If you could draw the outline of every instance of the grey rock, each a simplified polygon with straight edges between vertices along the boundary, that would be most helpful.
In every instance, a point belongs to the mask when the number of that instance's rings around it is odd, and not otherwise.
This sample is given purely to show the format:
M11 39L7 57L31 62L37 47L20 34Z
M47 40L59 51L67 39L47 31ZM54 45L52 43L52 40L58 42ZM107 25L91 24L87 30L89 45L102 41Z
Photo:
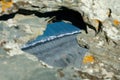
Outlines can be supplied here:
M118 44L117 45L113 43L111 39L107 44L107 41L106 41L104 32L100 33L99 35L95 36L94 35L93 31L90 31L88 35L87 33L87 35L83 33L83 34L78 36L78 40L79 44L83 44L83 39L85 42L85 44L89 45L90 49L89 47L89 52L88 52L89 54L94 56L96 59L95 59L97 63L91 64L91 66L94 65L95 68L95 64L96 65L99 65L97 64L103 62L101 63L105 64L106 68L105 66L105 70L109 71L105 73L108 75L109 75L109 72L114 72L112 73L116 76L119 75L119 72L118 72L120 68L120 66L119 68L120 64L118 58L120 57L119 54L119 49L118 45L119 47L119 42L117 41ZM82 69L83 71L86 70L88 71L86 72L88 72L92 70L88 65L83 66L84 69ZM94 76L99 76L100 78L100 71L98 75L97 74ZM86 67L85 66L89 67L90 68L84 68ZM110 69L117 69L113 71L113 70ZM93 73L94 75L94 70L93 71L92 75ZM91 70L87 70L87 69L89 69ZM103 76L102 74L101 77ZM94 69L95 69L94 67L93 70ZM101 70L101 67L100 68Z
M2 23L0 23L0 31L3 31L3 27L4 28Z
M88 0L90 1L86 0L81 0L82 4L82 6L80 7L82 10L84 12L89 15L90 18L93 19L100 19L98 20L103 21L108 18L108 17L110 13L109 14L109 9L110 9L112 13L118 16L119 16L120 10L119 12L120 6L119 5L120 1L118 0L117 1L113 0L109 1L109 0L100 1L102 0L97 1L99 0Z
M0 67L1 67L0 72L0 76L2 80L17 80L15 79L20 80L26 80L24 79L28 74L29 76L29 72L39 67L40 68L41 67L38 62L35 62L26 58L23 54L23 56L21 55L22 56L17 56L4 58L0 58L0 64L1 62Z
M89 34L85 34L83 31L81 35L78 35L77 40L78 38L78 43L82 45L82 47L89 47L89 51L88 54L92 55L96 58L94 63L85 64L81 66L83 67L75 70L72 68L59 69L53 68L54 69L42 68L46 66L41 65L41 62L37 62L37 61L33 56L31 57L25 56L29 53L24 53L20 55L15 55L11 57L6 53L9 52L5 50L4 45L9 43L10 42L14 42L10 45L14 45L17 44L17 46L22 45L23 44L30 40L35 38L45 30L45 27L47 23L45 21L46 18L39 18L33 15L25 16L17 14L16 14L14 18L10 20L6 20L0 21L0 73L0 78L3 80L34 80L32 79L39 80L48 80L49 77L49 80L78 80L83 79L81 80L88 79L94 79L98 80L98 79L102 80L104 79L119 80L120 78L120 54L119 56L120 50L120 41L119 39L120 27L119 25L115 27L111 21L116 20L120 21L120 0L48 0L13 0L14 4L18 6L13 5L15 6L10 11L4 12L6 13L0 13L0 17L1 16L5 14L9 14L15 12L20 8L26 9L29 10L36 10L39 12L46 12L56 10L58 10L59 6L66 6L70 8L74 9L82 13L89 18L86 22L89 23L89 20L96 19L101 21L102 25L103 29L104 28L102 33L99 33L96 37L94 31L90 29L88 29ZM108 19L110 16L111 20ZM0 7L0 12L1 12L1 8ZM37 31L41 31L40 33Z
M38 69L36 69L29 73L29 76L23 80L57 80L56 73L56 71L52 69L44 68L40 68L42 69L38 68Z

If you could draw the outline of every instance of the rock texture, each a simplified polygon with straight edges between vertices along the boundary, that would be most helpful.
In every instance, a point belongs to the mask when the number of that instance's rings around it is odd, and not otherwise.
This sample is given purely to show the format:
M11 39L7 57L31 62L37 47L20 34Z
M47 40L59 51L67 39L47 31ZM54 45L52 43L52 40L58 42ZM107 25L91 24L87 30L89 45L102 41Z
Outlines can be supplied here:
M119 80L120 78L120 24L120 0L12 0L12 5L11 7L11 0L7 0L10 5L6 6L1 2L5 0L0 0L0 64L0 78L3 80L57 80ZM21 51L21 46L25 43L32 40L38 36L43 34L47 24L54 21L55 17L56 16L48 17L44 17L36 16L37 12L43 13L53 11L57 11L60 7L61 6L65 6L71 9L73 9L81 13L82 17L87 25L88 33L87 35L83 30L82 33L77 36L78 43L83 47L87 48L90 50L84 55L88 56L92 56L93 57L91 58L95 60L88 59L87 63L83 63L82 67L78 69L79 68L72 67L70 66L63 69L53 68L41 61L38 61L36 57L25 52ZM25 12L24 10L28 11L29 12ZM5 5L7 3L5 2L4 2Z

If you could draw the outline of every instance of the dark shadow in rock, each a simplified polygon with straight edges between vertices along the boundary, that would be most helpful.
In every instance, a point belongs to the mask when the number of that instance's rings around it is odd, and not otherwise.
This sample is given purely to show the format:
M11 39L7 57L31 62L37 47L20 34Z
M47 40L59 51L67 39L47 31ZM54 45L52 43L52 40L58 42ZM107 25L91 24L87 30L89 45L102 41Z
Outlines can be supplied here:
M0 15L0 20L4 21L9 19L14 18L14 17L16 14L17 13L12 13L10 14L5 14L1 16Z
M70 21L72 24L80 29L84 30L87 34L88 32L87 31L87 27L80 13L79 12L72 9L70 9L66 7L63 7L63 6L59 8L60 9L56 11L46 12L42 14L44 15L38 14L40 13L35 13L36 16L40 17L44 16L45 17L51 17L55 16L56 19L52 22L57 22L58 20L58 22L63 20Z
M11 14L7 14L0 16L0 20L7 20L11 18L12 18L17 14L29 15L34 14L39 17L50 17L50 18L54 16L56 19L52 21L54 22L63 21L61 20L69 21L75 26L82 30L84 30L87 34L88 32L87 33L87 28L86 24L83 19L80 13L79 12L72 9L70 9L66 7L62 7L64 6L60 7L57 11L53 11L42 13L38 11L32 10L20 9L16 12Z

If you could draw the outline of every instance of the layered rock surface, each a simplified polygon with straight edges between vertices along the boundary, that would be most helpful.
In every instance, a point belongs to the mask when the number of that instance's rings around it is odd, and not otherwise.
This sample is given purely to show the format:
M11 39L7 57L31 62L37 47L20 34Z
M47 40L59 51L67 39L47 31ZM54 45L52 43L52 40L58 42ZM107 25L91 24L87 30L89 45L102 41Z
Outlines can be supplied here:
M0 68L0 78L3 80L17 80L15 79L22 80L71 80L69 79L78 80L87 80L85 79L92 80L107 80L105 79L114 80L119 80L120 78L120 72L119 74L120 68L120 14L120 1L118 0L64 0L13 0L14 5L13 3L12 7L6 8L6 10L2 12L2 7L0 9L0 63L1 61ZM87 61L87 63L83 63L82 67L78 69L72 67L72 69L70 66L64 69L60 69L52 68L41 61L37 61L39 60L34 56L24 52L20 49L23 44L34 39L39 35L42 35L45 29L46 29L46 25L53 20L54 20L54 16L50 18L51 17L40 17L35 15L36 11L41 13L59 10L60 6L65 6L80 12L84 20L87 25L88 30L88 34L86 34L83 30L82 33L77 36L78 42L82 47L89 48L89 50L87 54L86 52L86 56L90 55L94 57L94 61L90 62L91 61ZM26 13L25 14L24 10L28 10L30 12ZM96 34L94 30L99 31L99 32L96 36ZM22 12L16 12L20 10L18 9L24 9L20 11ZM91 26L93 27L95 28L91 28ZM2 5L0 4L1 7Z

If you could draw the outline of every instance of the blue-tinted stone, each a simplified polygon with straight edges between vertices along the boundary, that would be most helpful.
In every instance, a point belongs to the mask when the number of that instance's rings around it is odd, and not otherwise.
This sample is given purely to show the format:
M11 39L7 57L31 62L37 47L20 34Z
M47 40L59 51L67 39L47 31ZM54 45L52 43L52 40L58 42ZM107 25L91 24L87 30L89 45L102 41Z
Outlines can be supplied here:
M42 36L38 36L35 40L26 44L25 47L22 48L22 50L32 54L36 56L37 58L38 56L38 59L43 61L49 65L56 67L64 67L71 66L80 67L80 66L82 63L82 59L85 54L85 53L87 50L87 49L80 47L77 42L76 37L79 32L80 34L80 29L79 29L76 27L70 24L62 22L55 22L57 23L48 24L48 25L46 30ZM54 35L54 39L53 37Z
M34 40L30 42L29 42L22 48L25 48L31 46L32 46L38 43L42 43L43 41L43 43L51 40L54 39L65 36L74 34L79 33L80 33L80 29L76 27L71 24L62 22L54 22L56 23L52 23L47 25L47 29L45 30L44 34L39 36Z

